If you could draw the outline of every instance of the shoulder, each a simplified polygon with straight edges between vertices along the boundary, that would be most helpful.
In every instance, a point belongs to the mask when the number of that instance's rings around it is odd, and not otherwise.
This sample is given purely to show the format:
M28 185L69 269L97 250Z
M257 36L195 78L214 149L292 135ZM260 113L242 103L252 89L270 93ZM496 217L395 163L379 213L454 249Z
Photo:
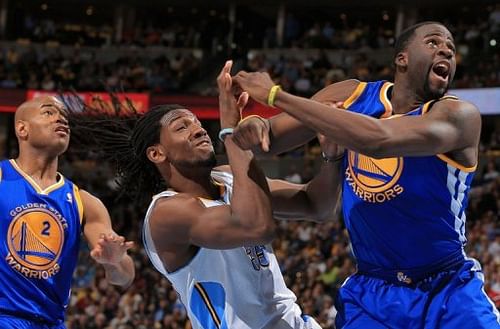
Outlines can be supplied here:
M188 244L188 238L190 229L195 221L197 214L205 208L203 204L198 198L188 194L182 193L167 197L162 197L155 202L149 215L148 223L153 239L157 241L164 240L170 243L175 242L175 244Z
M79 195L81 199L83 208L84 210L83 214L86 219L93 218L97 215L104 216L108 217L109 216L106 208L102 201L97 197L85 190L81 189L79 191Z
M444 116L449 120L454 121L457 123L464 121L471 123L476 121L480 123L481 121L481 117L479 109L472 103L454 98L446 98L435 101L432 105L432 107L428 112Z
M83 203L85 204L102 203L100 199L95 196L87 191L82 189L79 189L80 196L82 200ZM75 186L76 188L76 185Z
M151 210L150 219L153 222L170 222L174 223L178 220L188 218L193 210L204 208L204 206L200 199L192 195L185 193L179 193L174 195L157 199Z
M332 84L322 89L312 96L312 99L319 102L335 102L344 101L349 98L356 89L361 82L355 79L346 80Z

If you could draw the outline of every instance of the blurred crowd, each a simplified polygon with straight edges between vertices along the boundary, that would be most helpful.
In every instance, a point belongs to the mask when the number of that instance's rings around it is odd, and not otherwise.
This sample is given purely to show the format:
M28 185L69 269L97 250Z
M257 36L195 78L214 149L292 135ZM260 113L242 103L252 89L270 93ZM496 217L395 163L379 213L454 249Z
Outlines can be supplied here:
M200 63L200 59L190 52L178 52L169 57L164 55L156 57L141 56L141 54L124 56L111 60L99 60L93 52L82 52L75 50L69 55L64 55L60 52L51 52L45 53L30 46L26 51L20 52L14 48L3 49L0 53L0 88L18 88L50 91L71 88L82 91L99 91L108 88L113 89L117 88L131 92L150 92L157 93L180 92L186 88L188 84L197 79Z
M106 86L119 86L128 91L149 91L157 93L199 91L209 94L213 92L214 68L219 68L228 56L240 61L238 68L269 72L287 91L307 96L333 82L349 78L367 81L393 78L392 47L395 40L394 13L382 12L382 19L365 22L353 15L339 14L339 20L321 16L312 20L293 12L286 14L282 39L278 44L275 22L261 22L254 16L236 16L234 26L230 32L227 15L224 11L211 10L204 17L202 12L177 14L187 16L175 16L175 12L170 13L173 19L139 24L123 32L118 41L110 37L98 44L80 36L83 32L98 38L111 34L109 26L103 27L101 32L82 30L75 34L74 28L64 32L70 26L65 22L57 23L48 18L39 20L27 17L17 36L24 35L23 42L29 44L47 42L50 51L27 46L22 48L4 47L0 53L0 88L16 88L54 90L61 87L72 87L79 90L101 90ZM453 88L478 88L500 86L500 5L481 8L461 8L456 15L449 15L444 18L423 11L420 19L436 19L444 22L454 34L457 51L457 72ZM96 55L107 51L110 46L137 50L132 54L111 59ZM75 49L72 53L53 51L61 44L73 45ZM199 49L202 58L178 49ZM147 49L164 49L165 55L160 55ZM374 59L373 51L383 54ZM198 20L190 20L191 15L198 15Z

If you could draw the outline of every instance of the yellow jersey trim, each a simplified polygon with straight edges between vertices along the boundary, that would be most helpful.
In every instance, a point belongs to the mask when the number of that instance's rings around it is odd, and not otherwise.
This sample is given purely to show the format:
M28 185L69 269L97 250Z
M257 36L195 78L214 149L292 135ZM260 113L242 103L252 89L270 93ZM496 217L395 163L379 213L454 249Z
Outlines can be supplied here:
M393 112L393 110L391 102L390 103L388 92L389 88L393 86L393 83L387 82L381 87L379 96L380 100L383 104L385 109L385 113L383 114L382 114L381 118L386 118L391 116Z
M345 100L343 105L344 109L348 109L349 105L350 106L357 100L364 90L366 88L367 84L366 82L360 82L352 94Z
M443 100L449 99L452 100L458 100L458 97L450 95L446 95L437 100L433 100L426 103L424 105L422 109L422 114L424 114L428 112L432 104L433 104L438 101Z
M75 198L77 206L80 222L81 225L83 221L84 209L83 204L80 193L79 189L73 182L73 191Z
M38 194L47 195L51 192L63 186L65 182L64 177L63 175L58 172L56 174L58 178L57 182L51 185L44 189L43 189L27 174L20 168L14 159L10 159L9 161L13 167L20 175L24 177L29 184L33 187Z
M436 156L443 161L451 165L456 168L461 170L465 172L474 172L477 168L477 164L471 167L467 167L462 165L458 163L452 159L443 154L437 154Z
M194 286L201 296L210 313L215 324L217 328L221 328L221 321L218 316L212 303L210 300L208 295L203 287L200 283L196 282L195 282Z
M0 183L2 180L2 168L0 168Z
M443 154L437 154L436 156L441 160L447 163L456 168L465 172L474 172L477 168L477 164L471 167L467 167L460 164L447 156ZM425 103L422 109L422 115L428 112L431 107L431 105L440 100L449 99L456 100L458 100L457 96L447 95L439 99L439 100L435 100Z

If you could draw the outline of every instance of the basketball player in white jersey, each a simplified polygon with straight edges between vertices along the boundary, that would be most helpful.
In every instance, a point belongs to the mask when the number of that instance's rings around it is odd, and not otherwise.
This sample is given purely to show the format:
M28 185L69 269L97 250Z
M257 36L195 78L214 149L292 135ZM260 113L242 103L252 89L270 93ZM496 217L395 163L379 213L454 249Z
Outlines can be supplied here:
M270 245L274 235L276 226L273 215L284 218L314 218L319 221L333 212L334 205L331 201L339 192L339 175L337 155L343 153L334 145L323 145L323 149L330 161L325 161L318 175L307 186L272 180L268 182L256 163L252 152L240 149L232 140L229 128L235 127L240 119L240 110L246 105L247 95L243 93L237 101L231 92L231 62L227 62L218 78L222 135L230 165L214 168L215 160L211 141L195 115L179 106L161 106L150 110L135 126L131 141L137 157L146 157L170 188L154 197L148 209L144 223L143 237L146 250L155 267L171 282L187 309L193 328L281 329L300 328L321 328L313 318L302 315L294 294L286 286L277 261ZM145 140L148 134L156 134L157 139Z

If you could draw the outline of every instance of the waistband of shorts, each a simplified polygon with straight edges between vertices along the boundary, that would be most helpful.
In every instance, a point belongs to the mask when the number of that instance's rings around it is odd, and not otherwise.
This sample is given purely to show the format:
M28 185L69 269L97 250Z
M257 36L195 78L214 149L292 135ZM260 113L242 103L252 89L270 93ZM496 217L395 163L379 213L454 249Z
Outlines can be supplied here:
M358 262L357 269L357 273L378 278L393 283L407 285L411 285L416 284L439 273L451 271L459 269L464 264L466 260L464 255L461 248L447 257L433 264L424 267L407 269L386 269L378 267L368 263Z
M52 321L40 316L35 314L31 314L15 311L3 309L0 309L0 316L6 316L19 319L22 320L28 321L34 323L38 325L53 326L57 326L63 323L63 321L62 320L58 320Z

